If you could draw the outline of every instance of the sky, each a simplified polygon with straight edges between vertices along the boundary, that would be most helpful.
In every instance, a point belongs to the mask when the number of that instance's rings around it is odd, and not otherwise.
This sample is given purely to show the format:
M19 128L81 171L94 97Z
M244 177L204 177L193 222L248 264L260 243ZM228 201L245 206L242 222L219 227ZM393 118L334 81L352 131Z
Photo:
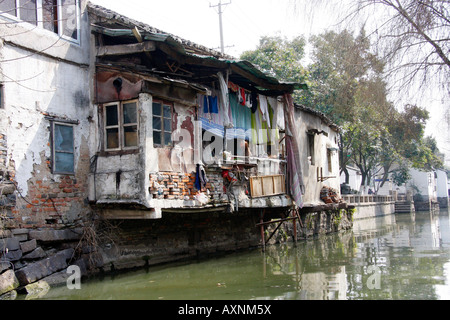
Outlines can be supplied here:
M318 34L330 29L338 31L336 25L341 8L346 6L341 3L336 7L315 7L320 9L313 12L301 5L295 6L295 0L152 0L91 0L91 2L102 6L166 32L208 47L220 51L220 35L218 7L214 7L221 1L226 5L222 6L225 53L237 58L245 51L256 49L262 36L268 36L281 35L290 39L303 34L306 38L313 34ZM421 101L419 105L427 108L430 112L431 116L427 126L426 134L435 137L438 142L439 149L446 154L447 164L450 168L450 121L446 121L446 117L450 120L449 101L441 102L432 92L427 100Z
M261 36L281 34L289 39L299 35L306 35L323 31L329 24L329 16L322 19L316 19L314 24L310 22L307 15L294 5L295 0L222 0L222 4L229 3L223 7L223 24L225 53L238 58L241 53L247 50L253 50L258 46ZM218 7L219 0L152 0L148 1L136 0L91 0L91 2L111 9L131 18L141 21L161 30L194 42L220 51L220 33Z

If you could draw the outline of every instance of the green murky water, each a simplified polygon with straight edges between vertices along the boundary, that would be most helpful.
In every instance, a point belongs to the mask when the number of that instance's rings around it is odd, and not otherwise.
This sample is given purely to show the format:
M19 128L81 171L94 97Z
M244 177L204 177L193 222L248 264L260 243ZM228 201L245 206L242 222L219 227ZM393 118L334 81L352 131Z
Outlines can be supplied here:
M296 244L268 247L265 253L257 250L201 261L161 266L146 270L81 283L81 290L69 290L64 287L50 290L45 299L117 300L242 300L263 299L308 300L335 299L348 300L357 299L450 299L450 226L449 215L447 211L432 215L428 212L387 216L355 222L354 231L325 236Z

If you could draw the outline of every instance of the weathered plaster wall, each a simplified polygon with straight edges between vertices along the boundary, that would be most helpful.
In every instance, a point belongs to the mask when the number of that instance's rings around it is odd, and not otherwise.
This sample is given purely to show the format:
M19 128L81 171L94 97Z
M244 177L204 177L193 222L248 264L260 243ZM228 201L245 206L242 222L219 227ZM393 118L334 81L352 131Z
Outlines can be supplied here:
M3 81L4 108L1 112L1 132L7 139L6 157L9 164L13 164L15 173L14 180L17 185L18 204L13 212L17 223L29 226L41 226L51 222L69 221L65 215L76 210L66 203L72 199L76 200L74 205L81 208L84 204L85 192L87 185L87 177L85 173L89 168L89 154L88 145L90 100L89 59L89 44L86 40L89 33L87 15L83 13L82 17L83 29L80 45L59 38L56 34L24 23L11 24L1 24L0 28L5 40L1 48ZM49 116L61 120L70 120L80 122L74 128L75 162L75 175L70 176L71 183L65 183L67 177L51 174L51 162L50 121L45 118ZM58 212L59 219L52 219L53 212Z
M436 190L437 188L435 174L433 171L427 172L423 172L416 169L411 169L410 171L412 178L408 183L407 181L408 189L413 189L414 196L414 200L425 201L423 202L433 201L437 201L437 195Z
M323 186L331 187L340 192L339 161L339 157L337 152L332 152L332 171L328 172L328 167L327 148L338 148L338 134L322 121L319 117L300 110L296 108L295 115L295 121L297 130L301 165L305 187L305 191L304 200L305 204L324 204L320 199L320 192ZM307 130L316 129L328 133L328 137L323 134L314 135L315 156L315 162L313 165L308 159L308 137ZM324 177L335 177L322 182L318 182L317 175L317 168L322 168Z
M139 101L139 148L136 152L120 153L115 154L104 152L101 141L102 133L101 104L97 105L91 130L91 140L94 141L92 149L97 150L92 156L96 157L94 169L90 176L90 200L102 203L127 202L138 203L148 208L157 208L153 218L161 218L161 207L181 207L185 204L183 195L190 193L186 190L180 191L181 187L164 190L162 197L157 196L158 188L155 189L154 176L158 174L175 174L190 178L195 173L196 167L194 163L194 137L195 107L174 102L174 115L173 119L174 129L173 139L174 146L170 148L158 148L154 146L153 137L153 118L152 114L153 96L147 93L139 93L138 97ZM102 88L101 94L105 94L106 83ZM164 200L179 200L181 201L162 202L160 198ZM116 78L121 75L112 73L112 77ZM182 183L183 178L176 183ZM105 84L108 80L104 79Z

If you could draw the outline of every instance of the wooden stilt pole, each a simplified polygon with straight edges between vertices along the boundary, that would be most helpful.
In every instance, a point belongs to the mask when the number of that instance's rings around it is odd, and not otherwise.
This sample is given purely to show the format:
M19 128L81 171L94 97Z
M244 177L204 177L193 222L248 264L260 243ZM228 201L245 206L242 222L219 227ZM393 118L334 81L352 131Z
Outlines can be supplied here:
M264 226L264 216L265 210L263 209L261 213L260 222L261 223L260 227L261 235L262 247L262 251L265 252L265 243Z
M294 235L294 244L296 247L297 243L297 222L296 220L298 219L294 219L293 221ZM294 212L294 217L297 217L298 218L296 209L294 209L293 214Z

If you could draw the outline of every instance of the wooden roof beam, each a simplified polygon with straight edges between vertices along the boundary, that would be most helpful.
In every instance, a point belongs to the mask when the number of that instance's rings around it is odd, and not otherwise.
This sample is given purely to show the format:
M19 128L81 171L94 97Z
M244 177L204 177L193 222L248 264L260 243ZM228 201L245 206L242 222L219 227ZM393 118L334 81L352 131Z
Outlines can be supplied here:
M147 41L142 43L130 44L115 45L105 46L101 46L97 47L97 56L101 57L104 56L126 55L146 52L151 52L156 50L156 44L152 41Z

